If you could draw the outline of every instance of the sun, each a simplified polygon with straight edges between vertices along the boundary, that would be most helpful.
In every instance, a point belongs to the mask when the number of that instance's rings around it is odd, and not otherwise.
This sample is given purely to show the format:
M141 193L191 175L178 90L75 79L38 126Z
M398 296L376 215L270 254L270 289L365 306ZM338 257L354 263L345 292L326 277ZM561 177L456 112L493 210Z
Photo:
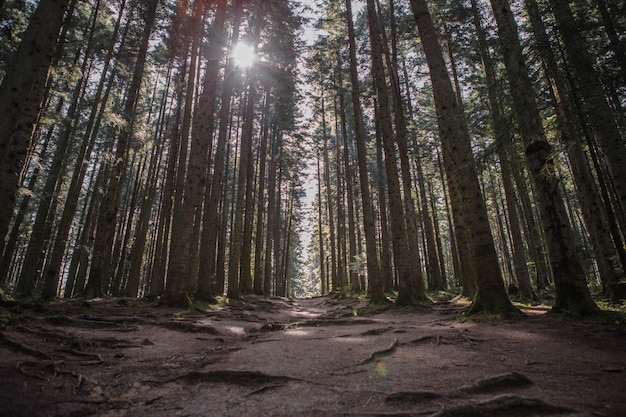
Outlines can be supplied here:
M255 62L256 58L253 47L245 43L238 43L233 50L232 55L236 65L241 68L247 68L251 66Z

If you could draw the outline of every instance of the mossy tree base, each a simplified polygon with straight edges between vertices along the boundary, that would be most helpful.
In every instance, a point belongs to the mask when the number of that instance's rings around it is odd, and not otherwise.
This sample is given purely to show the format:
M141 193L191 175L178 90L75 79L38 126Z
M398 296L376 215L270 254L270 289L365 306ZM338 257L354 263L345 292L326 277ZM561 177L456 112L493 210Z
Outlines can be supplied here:
M466 312L468 316L479 314L490 314L498 316L502 318L513 318L518 317L520 318L526 315L513 305L507 297L481 297L479 293Z
M557 298L557 300L549 312L556 314L564 314L576 317L586 317L595 315L600 313L601 309L597 306L591 297L573 298Z

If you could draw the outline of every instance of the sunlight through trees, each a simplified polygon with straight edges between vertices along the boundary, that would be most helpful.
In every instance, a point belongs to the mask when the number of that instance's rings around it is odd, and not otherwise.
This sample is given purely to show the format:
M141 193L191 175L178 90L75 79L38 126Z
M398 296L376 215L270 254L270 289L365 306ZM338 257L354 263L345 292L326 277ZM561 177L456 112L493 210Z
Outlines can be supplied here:
M8 0L0 3L0 68L0 283L5 293L23 299L126 296L154 298L167 305L185 306L254 294L293 297L332 293L365 293L374 304L419 305L441 290L473 299L469 313L518 314L511 301L552 303L553 311L579 315L596 314L598 299L616 303L626 298L625 108L626 88L623 33L626 29L623 6L616 1L476 0L366 0L319 1L261 0L40 1L36 4Z

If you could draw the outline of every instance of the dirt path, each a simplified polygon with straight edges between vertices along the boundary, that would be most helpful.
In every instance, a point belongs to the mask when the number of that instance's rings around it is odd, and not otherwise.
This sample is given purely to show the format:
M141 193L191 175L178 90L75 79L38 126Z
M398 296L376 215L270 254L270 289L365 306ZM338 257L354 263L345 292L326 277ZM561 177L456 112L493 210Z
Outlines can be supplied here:
M547 315L544 308L527 309L528 319L513 322L459 320L463 302L439 303L414 311L393 309L371 310L363 300L338 300L326 297L294 301L284 299L253 297L242 303L233 303L200 311L182 311L158 307L142 301L114 300L57 303L43 306L17 306L0 312L0 416L449 416L626 416L626 334L623 323L581 323Z

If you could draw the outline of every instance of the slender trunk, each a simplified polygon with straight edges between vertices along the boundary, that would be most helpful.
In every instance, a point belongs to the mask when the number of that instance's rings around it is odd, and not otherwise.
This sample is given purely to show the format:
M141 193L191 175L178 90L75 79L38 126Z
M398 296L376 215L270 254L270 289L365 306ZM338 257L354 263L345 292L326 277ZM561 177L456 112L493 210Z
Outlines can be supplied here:
M327 128L326 124L325 107L323 97L322 99L322 125L323 137L324 159L324 179L326 194L327 214L329 226L330 252L331 263L330 267L331 283L329 291L336 291L339 287L338 283L337 260L337 243L335 231L335 215L332 194L332 189L330 179L331 163L330 165L328 138Z
M265 295L271 295L272 291L272 277L276 270L271 267L277 268L273 254L276 252L277 244L275 240L275 229L278 222L276 215L277 184L278 168L278 160L280 152L280 145L278 136L275 125L271 137L271 152L269 169L268 190L268 209L267 230L265 246L266 256L265 255L264 270L263 291Z
M254 217L255 185L255 173L252 146L248 148L249 157L246 183L244 213L244 222L242 242L240 273L240 292L243 294L249 294L253 293L252 269L252 251L253 235Z
M383 62L381 32L377 17L374 0L368 0L367 8L371 47L373 77L378 100L378 114L380 118L383 145L385 152L385 165L387 180L392 241L399 281L397 305L411 305L421 301L424 297L422 280L419 269L414 268L414 263L410 258L416 255L410 253L407 225L407 220L404 213L405 208L400 185L392 119Z
M372 303L380 303L386 301L381 273L391 275L391 270L381 271L379 268L375 218L369 186L369 175L367 167L367 152L365 138L365 131L361 106L358 75L357 71L356 46L352 12L352 0L346 0L346 16L348 27L351 95L353 111L355 122L355 139L357 151L357 159L359 174L359 181L363 211L363 223L365 238L369 296Z
M114 160L116 161L105 194L98 217L96 232L97 238L95 243L91 268L85 294L87 298L103 296L105 290L103 286L111 265L111 253L119 207L120 195L122 191L122 184L125 174L130 140L135 120L136 106L139 98L140 88L143 76L150 36L155 20L158 0L151 0L148 4L148 9L146 14L144 31L134 68L133 75L127 96L123 115L128 125L119 135Z
M259 155L258 191L257 212L257 223L255 241L254 272L254 281L253 285L255 294L259 295L263 295L263 285L264 273L263 269L264 263L264 256L268 256L264 251L264 245L265 216L266 198L265 200L266 187L265 183L266 179L266 163L268 153L269 129L272 119L270 116L270 99L271 93L269 89L265 92L265 103L263 115L263 127Z

